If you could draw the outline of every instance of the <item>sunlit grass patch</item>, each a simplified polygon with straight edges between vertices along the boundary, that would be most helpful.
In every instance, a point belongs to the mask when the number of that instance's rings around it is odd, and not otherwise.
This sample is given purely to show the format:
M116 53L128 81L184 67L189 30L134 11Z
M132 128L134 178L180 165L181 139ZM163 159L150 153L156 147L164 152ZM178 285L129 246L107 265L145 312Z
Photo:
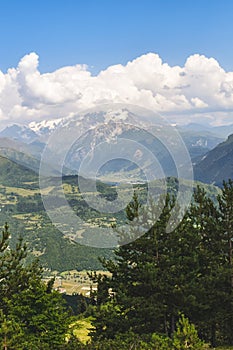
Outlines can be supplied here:
M89 335L90 329L93 328L92 323L91 325L92 317L87 317L89 318L85 318L78 320L71 325L71 326L73 329L73 334L83 343L87 343L91 339Z

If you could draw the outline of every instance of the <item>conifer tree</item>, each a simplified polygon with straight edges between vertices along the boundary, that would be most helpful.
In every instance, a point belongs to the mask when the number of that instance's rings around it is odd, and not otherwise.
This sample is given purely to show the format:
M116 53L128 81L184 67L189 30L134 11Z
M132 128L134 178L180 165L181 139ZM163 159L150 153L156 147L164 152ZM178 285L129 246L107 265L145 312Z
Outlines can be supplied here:
M57 350L61 344L65 344L65 339L69 324L69 317L66 310L62 296L59 293L52 290L52 281L46 285L42 280L42 270L37 261L27 264L25 260L27 253L25 243L24 245L21 238L14 249L9 246L10 234L6 223L0 241L0 323L0 343L3 349L19 350L24 349L36 349L40 350L51 349Z
M220 230L223 235L223 241L224 245L223 256L226 258L227 262L224 272L226 277L225 292L224 304L222 304L224 315L224 320L223 331L225 335L227 342L231 345L233 345L233 336L232 332L233 326L233 180L229 179L228 182L224 181L223 183L222 194L218 196L219 212L220 219L219 222Z
M114 297L97 308L96 318L92 324L97 328L91 333L95 339L106 338L115 338L117 331L124 333L130 331L139 334L163 333L171 337L175 330L175 325L181 311L196 325L200 336L214 346L219 342L224 341L228 344L233 344L232 333L233 324L232 295L232 266L233 210L233 181L224 184L222 193L218 198L218 204L208 197L205 191L199 187L195 190L193 202L187 211L180 225L171 232L166 230L167 224L171 217L171 211L174 207L174 199L168 196L161 198L158 204L151 204L147 211L142 212L136 195L126 210L130 225L130 229L118 231L121 245L115 250L116 260L101 260L104 266L113 275L108 281L108 286L112 288ZM151 223L157 212L161 212L158 219L141 237L141 225L145 223Z
M112 275L109 285L112 289L115 296L113 300L99 310L98 316L94 322L94 326L98 323L98 331L95 336L108 336L113 337L117 330L124 332L131 330L138 334L151 333L158 331L164 331L166 327L171 328L164 321L167 312L171 318L174 312L178 312L167 305L168 301L169 289L167 277L170 269L169 242L171 233L167 233L166 229L167 223L170 217L170 212L174 205L174 201L167 194L166 198L161 198L159 203L153 206L142 214L142 221L146 222L153 219L157 211L161 211L161 215L157 221L145 234L140 237L141 216L137 217L139 208L138 198L134 196L133 200L128 206L126 211L129 221L132 221L135 215L135 225L131 225L127 232L120 231L120 243L128 241L134 237L138 238L129 243L120 246L116 251L116 261L102 261L104 266ZM108 313L111 312L112 316Z

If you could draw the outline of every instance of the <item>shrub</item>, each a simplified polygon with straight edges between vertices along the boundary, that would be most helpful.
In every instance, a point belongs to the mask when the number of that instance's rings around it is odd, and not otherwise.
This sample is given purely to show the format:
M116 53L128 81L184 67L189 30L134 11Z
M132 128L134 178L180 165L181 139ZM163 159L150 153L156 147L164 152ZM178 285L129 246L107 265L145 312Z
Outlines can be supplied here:
M196 329L194 325L191 323L189 321L182 313L181 316L178 322L177 323L177 329L175 333L173 335L173 349L176 350L184 350L188 349L193 350L204 350L209 349L209 345L203 342L199 337Z

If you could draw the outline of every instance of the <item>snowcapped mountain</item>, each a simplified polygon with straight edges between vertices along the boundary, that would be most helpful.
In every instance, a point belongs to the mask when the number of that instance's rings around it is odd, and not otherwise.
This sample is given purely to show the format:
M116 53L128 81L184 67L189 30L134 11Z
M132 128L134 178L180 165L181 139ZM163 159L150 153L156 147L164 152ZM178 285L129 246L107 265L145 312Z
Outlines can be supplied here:
M49 120L44 120L40 122L32 122L28 124L29 129L39 136L41 136L51 134L51 132L55 130L58 127L62 125L63 121L67 119L68 118L57 118L59 119Z
M10 126L7 126L5 129L0 132L0 137L2 138L4 137L14 139L14 140L23 142L28 144L36 140L38 136L36 132L34 130L27 126L23 125L14 124Z
M106 111L98 111L86 113L82 113L62 118L55 119L51 120L44 120L40 122L31 122L27 127L39 136L49 135L55 130L59 128L65 128L80 127L84 130L88 129L92 129L101 124L107 124L112 121L119 122L129 123L135 124L136 121L137 125L139 122L142 126L142 122L139 121L139 117L135 114L126 109L110 110Z
M97 155L96 150L100 144L106 143L110 144L115 142L124 135L127 137L126 133L134 130L140 126L143 127L147 123L141 121L138 115L124 108L118 108L120 109L113 110L109 109L104 111L103 110L80 114L68 118L64 118L49 122L34 123L30 125L44 140L46 136L52 135L56 140L53 145L50 145L50 139L49 139L47 148L55 156L50 160L49 158L49 163L56 161L55 152L59 159L59 157L70 141L71 143L64 162L64 167L71 170L68 171L73 174L79 173L79 167L83 160L89 157L89 161L93 160L95 157L99 159L104 156L107 157L109 152L113 150L107 146L102 150L102 154ZM120 162L122 165L122 160L118 159L117 164L112 165L107 169L111 172L115 172L116 168L121 171L123 166L119 166ZM86 177L91 175L92 166L90 166L88 173L84 173ZM127 168L131 165L129 160ZM124 162L124 168L126 166Z
M73 146L67 156L65 166L72 172L76 172L80 163L86 156L88 152L94 152L95 147L101 142L115 139L127 130L134 128L134 125L143 125L138 116L132 112L124 108L120 108L115 110L109 108L106 110L92 111L88 113L82 113L64 118L60 118L52 120L46 120L38 122L32 122L27 125L11 125L4 129L0 134L0 139L8 137L8 147L1 147L3 155L12 154L16 155L19 150L15 143L11 143L9 139L27 144L26 150L32 157L40 158L45 146L49 141L50 137L53 133L58 134L58 143L55 151L51 148L51 154L54 154L54 159L56 163L56 156L66 145L68 141L66 137L67 133L74 133L81 136L78 146L81 151L75 150ZM17 160L22 157L18 154ZM77 155L80 161L77 164ZM14 153L8 151L12 148ZM55 168L57 164L53 164ZM81 141L81 148L79 147Z
M0 132L0 138L6 138L26 144L27 154L39 160L44 149L48 144L47 151L51 153L51 158L54 163L49 165L56 167L56 161L72 138L69 149L64 160L64 166L66 169L66 173L77 173L84 159L90 163L95 158L104 160L103 154L107 158L106 153L112 151L111 145L118 140L129 140L121 148L122 156L102 167L100 171L103 174L107 174L119 172L126 172L134 175L137 167L135 164L139 162L148 169L152 164L148 157L149 152L154 155L154 159L158 161L166 176L176 176L176 168L173 159L166 148L166 140L171 139L172 127L158 117L145 114L139 109L132 109L119 106L113 108L109 107L93 110L86 113L81 113L67 117L50 120L45 120L38 122L34 121L26 125L13 125L9 126ZM179 131L194 163L223 140L223 139L217 132L217 128L203 128L203 126L197 124L174 128ZM131 148L130 143L134 142L135 151L131 160L123 160L125 153L125 148ZM165 145L162 145L157 138L153 136L153 129L157 135L164 134ZM52 135L57 135L57 139L54 147L50 147L50 140ZM102 149L102 155L96 151L100 145L104 145ZM12 143L12 147L16 153L19 149ZM8 141L8 149L11 148ZM151 169L155 170L154 164Z

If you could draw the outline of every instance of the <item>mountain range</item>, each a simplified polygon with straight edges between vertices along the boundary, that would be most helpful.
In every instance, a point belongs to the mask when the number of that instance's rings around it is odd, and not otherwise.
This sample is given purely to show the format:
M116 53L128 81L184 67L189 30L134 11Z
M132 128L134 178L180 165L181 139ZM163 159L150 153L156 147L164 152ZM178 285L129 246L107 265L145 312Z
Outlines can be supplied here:
M75 214L83 220L76 232L68 222L64 222L62 232L50 219L45 211L38 182L38 174L24 166L16 163L6 158L0 156L0 197L1 201L0 208L0 224L8 223L10 227L12 246L16 243L17 237L21 236L27 244L31 255L38 257L43 265L50 270L62 271L75 269L80 270L92 270L101 269L101 264L98 259L100 257L108 258L113 257L113 251L109 247L108 242L115 238L111 236L111 232L108 228L116 224L122 225L125 221L125 213L124 209L115 213L109 213L98 211L88 205L85 201L77 186L78 182L77 176L64 176L62 181L66 199ZM110 202L116 198L116 186L99 182L97 185L96 201L99 198L104 198ZM147 184L134 184L134 190L138 193L140 202L143 202L147 196ZM50 194L51 198L56 195L59 203L59 188L50 185L42 190ZM151 183L151 191L159 195L163 190L161 181L155 181ZM203 184L206 190L211 196L217 194L220 190L212 185L208 186ZM174 178L170 178L167 183L168 189L172 191L176 191L177 182ZM110 236L104 235L98 233L98 227L104 227ZM182 182L183 191L189 190L191 184L187 182ZM124 186L124 193L131 190L131 185ZM93 180L83 179L88 182Z
M100 159L104 161L106 154L96 153L100 145L105 145L103 149L111 151L111 145L122 140L127 140L130 149L130 144L136 145L135 158L141 165L141 169L130 159L124 159L124 147L118 149L122 156L103 164L99 172L100 178L106 181L108 185L99 182L98 188L102 191L100 195L111 201L116 195L114 183L122 180L126 182L133 182L140 191L146 191L147 184L137 184L145 182L148 178L143 177L143 170L158 171L147 155L147 150L152 156L152 160L157 159L167 178L176 175L176 165L166 146L156 136L161 132L172 140L173 128L179 132L189 152L193 166L195 179L204 183L221 186L223 179L233 178L233 134L233 126L212 127L195 124L172 127L166 124L150 124L150 120L145 122L140 116L125 109L109 113L102 111L55 120L31 123L25 126L17 125L11 125L0 132L0 196L1 200L0 213L0 223L8 222L13 233L12 238L14 244L17 235L22 233L30 248L32 254L38 256L44 265L50 269L62 271L74 268L81 269L99 269L101 265L98 260L98 256L107 257L112 256L111 249L90 247L79 244L68 227L66 235L53 226L44 209L40 194L38 177L41 158L45 149L48 154L46 166L50 176L56 178L59 174L55 160L60 157L67 141L62 135L73 138L64 162L62 177L67 199L74 211L84 219L84 223L77 234L87 243L91 238L98 225L108 226L117 223L124 223L124 212L113 215L99 214L95 209L90 209L78 191L77 176L80 166L85 160L87 163L86 170L92 171L93 158ZM209 187L203 184L210 194L219 190L212 186ZM54 194L58 191L52 185L44 190ZM56 136L51 144L51 137ZM156 189L161 185L155 184Z
M177 170L172 156L164 143L155 136L161 133L169 139L172 132L171 126L160 121L152 122L150 118L143 118L136 112L124 108L111 111L102 110L53 120L45 120L41 122L32 122L27 125L10 125L0 132L0 154L29 168L38 172L40 166L41 156L46 147L46 167L54 174L59 173L60 169L58 165L59 160L67 146L67 139L73 139L65 157L62 172L67 175L79 173L80 166L85 160L86 170L85 177L96 176L93 159L102 158L104 164L100 167L98 175L100 179L121 178L130 182L145 180L146 174L158 171L158 166L148 157L148 153L152 153L154 158L159 162L165 176L177 176ZM233 125L213 127L193 123L186 125L173 127L183 140L195 169L195 178L211 182L211 180L201 175L201 170L207 154L226 139L233 130ZM122 157L118 156L116 160L104 160L110 158L112 149L108 146L118 140L122 141L123 148L128 148L130 141L136 149L130 160L124 159L125 150L120 150ZM50 143L51 135L55 135L56 142ZM123 143L123 140L129 140L126 147ZM100 144L103 150L100 151ZM185 167L186 163L181 165ZM198 169L200 163L200 172Z

